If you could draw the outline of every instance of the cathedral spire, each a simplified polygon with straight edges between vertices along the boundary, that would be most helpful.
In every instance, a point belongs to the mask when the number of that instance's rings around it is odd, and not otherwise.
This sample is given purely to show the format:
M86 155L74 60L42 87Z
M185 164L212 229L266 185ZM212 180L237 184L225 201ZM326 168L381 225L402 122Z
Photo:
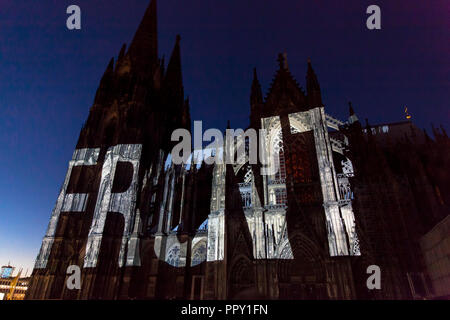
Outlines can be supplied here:
M175 84L182 87L181 61L180 46L180 42L181 38L180 35L177 35L175 45L170 58L169 62L167 66L166 79L173 82L172 84Z
M448 138L447 132L446 131L442 124L440 126L442 133L442 135L446 138Z
M256 68L254 68L253 73L253 79L251 88L250 101L250 125L253 127L257 127L260 120L261 115L263 107L263 96L261 86L257 76Z
M126 43L124 43L121 48L120 52L119 53L118 60L120 60L124 57L126 49Z
M348 120L349 124L352 124L359 121L359 120L355 113L351 102L350 101L348 102L349 106L349 116Z
M107 75L111 75L113 71L114 67L114 57L112 57L103 76L104 78Z
M158 54L157 39L157 15L156 0L151 0L149 7L148 7L131 43L128 53L130 56L132 63L137 70L142 70L147 71L149 67L151 68L157 61Z
M169 91L169 97L174 98L178 102L184 99L183 86L182 79L181 64L180 43L181 37L177 34L175 45L170 58L167 68L164 81L165 89Z
M349 106L349 116L351 116L355 114L354 109L353 109L351 101L348 102Z
M433 136L435 137L435 141L436 140L438 139L440 134L439 135L439 130L436 128L435 127L433 123L431 123Z
M286 52L284 53L279 53L278 56L277 60L279 65L279 69L282 70L288 70L287 58L287 54Z
M432 141L425 128L423 128L423 130L425 138L426 143L428 143L432 142Z
M261 86L257 76L256 68L254 68L253 73L253 78L251 90L250 102L252 106L263 102Z
M283 54L283 68L287 70L289 70L289 68L287 58L287 54L285 51Z
M311 61L308 57L308 62L306 79L307 89L307 97L308 103L310 107L318 107L323 105L322 103L320 87L317 77L313 69L311 63Z
M116 70L118 70L122 64L126 53L126 43L124 43L121 48L116 62Z
M106 97L107 95L108 90L110 86L114 71L114 58L111 58L111 59L100 81L99 87L98 87L95 98L94 103L100 103L102 99Z
M279 67L272 81L265 99L264 100L264 106L260 112L262 117L283 113L289 113L307 110L306 96L305 96L304 92L289 70L286 59L286 54L279 53L277 59ZM291 103L280 104L280 99L289 99Z

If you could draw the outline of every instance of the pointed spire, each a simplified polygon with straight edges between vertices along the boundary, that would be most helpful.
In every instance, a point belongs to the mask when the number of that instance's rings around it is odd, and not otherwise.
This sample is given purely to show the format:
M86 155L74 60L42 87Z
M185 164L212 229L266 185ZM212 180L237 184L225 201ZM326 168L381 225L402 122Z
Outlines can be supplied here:
M317 77L312 67L310 58L308 58L307 65L306 86L307 84L307 95L309 106L310 107L316 107L324 105L322 103L320 87Z
M126 50L126 43L124 43L121 48L120 53L119 51L118 61L122 59L124 57Z
M114 58L113 56L110 60L110 61L104 74L104 76L107 74L111 74L113 72L114 68Z
M129 54L134 67L138 70L146 71L155 64L156 64L158 55L157 38L157 15L156 0L151 0L151 2L145 13L143 18L137 30L129 48L128 54Z
M100 81L99 87L98 87L94 101L94 103L99 103L102 98L107 96L106 95L107 90L108 92L108 87L110 86L111 82L114 72L114 58L111 58L111 59Z
M285 51L283 54L283 68L287 70L289 70L287 58L287 54Z
M425 136L425 140L427 143L431 142L431 139L428 134L425 128L423 128L424 136Z
M349 100L349 114L348 123L351 124L356 123L354 122L359 122L359 120L354 111L353 106L352 108L352 104Z
M256 70L256 68L254 68L253 73L253 78L251 90L250 103L252 106L263 102L262 91L260 83L258 80Z
M320 91L320 86L316 75L312 67L311 60L312 59L308 58L307 63L307 74L306 78L307 82L307 91L308 93L314 90Z
M282 69L283 65L283 58L281 53L279 53L278 56L277 61L279 65L279 69Z
M290 98L293 102L292 106L298 106L296 107L291 107L292 111L295 109L301 108L305 106L306 99L304 92L290 72L287 68L286 56L279 52L277 60L279 67L271 83L264 101L267 108L266 112L271 113L275 111L275 110L269 107L270 105L274 106L278 105L278 100L280 99L281 95L285 95Z
M116 69L117 71L122 64L125 56L126 52L126 43L124 43L121 48L118 58L116 62Z
M348 105L349 103L349 115L351 116L355 114L354 110L352 106L352 104L349 100Z
M176 37L176 41L171 57L167 66L167 70L165 76L164 82L166 90L169 90L171 96L176 99L184 99L183 87L182 78L181 65L180 42L181 38L178 34Z
M288 66L287 57L287 53L285 52L283 53L279 53L278 56L277 60L279 65L279 69L282 70L289 70Z
M442 124L441 123L440 128L442 132L442 134L445 138L449 138L448 137L447 133Z
M440 134L438 129L436 129L433 123L431 123L433 136L434 136L436 141L439 139Z
M366 129L368 134L371 135L372 135L372 129L370 128L369 119L366 118Z
M176 42L170 58L169 62L167 66L166 79L166 81L172 82L171 85L175 85L182 86L181 62L180 46L180 42L181 38L178 34L176 37Z

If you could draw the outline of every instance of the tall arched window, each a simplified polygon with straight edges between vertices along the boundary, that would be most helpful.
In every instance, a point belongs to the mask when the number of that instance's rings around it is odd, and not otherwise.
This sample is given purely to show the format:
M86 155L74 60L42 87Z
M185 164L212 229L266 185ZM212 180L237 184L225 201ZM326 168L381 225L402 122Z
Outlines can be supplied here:
M285 161L283 143L282 135L282 131L280 130L277 135L274 141L274 149L275 153L278 153L279 167L279 169L275 175L275 180L281 180L286 178L286 172Z
M191 260L191 266L195 266L198 265L204 261L206 261L206 255L207 251L206 246L206 242L204 241L202 241L196 245L193 250Z
M177 267L179 266L180 260L180 247L177 245L176 245L172 247L167 254L166 258L166 262L171 265Z
M239 188L242 201L243 207L251 207L252 205L252 172L251 168L248 164L243 170L246 170L243 178L243 182L239 184Z

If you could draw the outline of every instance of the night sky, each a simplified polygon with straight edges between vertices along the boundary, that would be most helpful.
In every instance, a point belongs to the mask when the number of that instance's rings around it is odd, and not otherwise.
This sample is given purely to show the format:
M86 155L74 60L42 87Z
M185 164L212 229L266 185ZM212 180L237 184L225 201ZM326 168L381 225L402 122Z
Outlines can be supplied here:
M305 88L306 61L309 56L320 83L326 112L344 120L349 116L347 102L351 100L360 119L368 118L371 124L403 121L405 104L418 127L430 129L431 123L449 128L450 120L449 108L450 0L365 1L361 0L334 1L316 0L192 0L188 1L158 0L159 53L169 58L177 33L181 35L182 66L185 92L190 98L192 120L203 120L203 128L224 128L228 118L234 128L248 126L249 96L253 68L256 67L264 92L268 89L277 67L276 57L279 52L287 52L289 68L299 83ZM31 270L83 123L87 117L100 79L111 57L117 56L124 41L129 44L150 0L44 0L38 1L0 0L0 265L8 263ZM80 6L82 14L82 30L70 32L66 27L66 8L72 4ZM381 7L381 30L366 29L366 7L375 3Z

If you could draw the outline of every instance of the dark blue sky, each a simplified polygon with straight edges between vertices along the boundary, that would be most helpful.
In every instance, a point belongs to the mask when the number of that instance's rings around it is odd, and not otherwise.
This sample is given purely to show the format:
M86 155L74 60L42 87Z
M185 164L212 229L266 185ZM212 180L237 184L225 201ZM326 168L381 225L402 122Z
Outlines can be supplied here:
M362 0L333 1L317 0L226 0L160 0L158 4L159 52L170 56L177 32L181 34L182 61L185 93L190 96L192 120L204 120L203 127L225 128L226 119L230 119L233 127L246 127L248 119L250 87L253 67L257 67L259 78L266 92L277 67L277 53L287 51L290 70L301 85L305 87L306 59L310 57L320 82L327 112L343 119L347 117L347 101L351 100L360 119L369 118L371 123L392 122L404 119L403 109L406 104L417 126L429 128L431 122L449 127L450 121L449 102L450 0L404 0L400 1ZM81 127L87 116L99 81L110 58L118 55L122 43L130 41L150 0L44 0L38 1L0 0L0 206L0 264L10 263L31 269L45 231ZM80 5L82 12L82 30L69 32L66 27L66 7L72 4ZM374 3L381 7L382 30L371 31L366 28L366 7Z

